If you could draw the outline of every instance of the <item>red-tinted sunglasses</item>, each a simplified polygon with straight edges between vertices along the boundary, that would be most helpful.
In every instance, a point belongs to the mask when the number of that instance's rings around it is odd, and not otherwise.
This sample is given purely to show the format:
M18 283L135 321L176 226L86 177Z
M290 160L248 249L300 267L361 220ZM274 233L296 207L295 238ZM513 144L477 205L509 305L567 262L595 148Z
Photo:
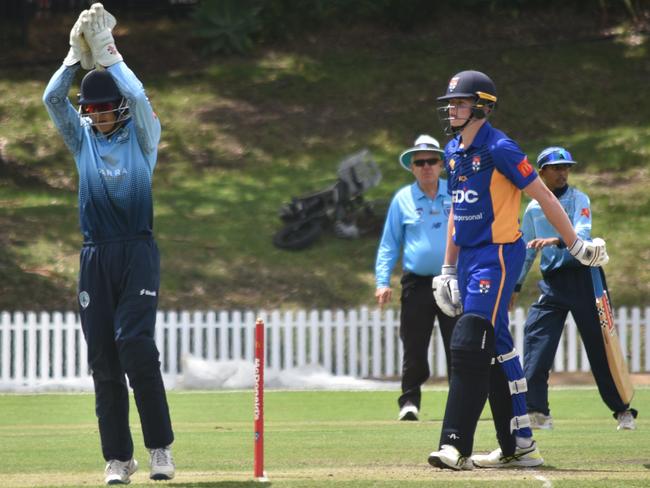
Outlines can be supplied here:
M111 102L104 103L100 103L90 104L83 105L83 109L85 113L94 113L107 112L111 111L115 109L115 104Z

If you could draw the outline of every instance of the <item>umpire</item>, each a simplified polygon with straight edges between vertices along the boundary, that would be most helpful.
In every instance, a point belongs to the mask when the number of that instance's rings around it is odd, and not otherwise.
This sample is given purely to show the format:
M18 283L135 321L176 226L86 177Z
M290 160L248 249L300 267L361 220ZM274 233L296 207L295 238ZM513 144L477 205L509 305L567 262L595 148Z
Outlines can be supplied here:
M81 13L70 34L70 52L48 83L43 98L49 114L74 158L79 176L79 203L80 225L84 240L80 258L79 295L80 314L95 388L95 406L103 456L106 461L105 480L107 484L128 484L138 465L133 456L134 447L129 425L129 400L125 373L133 390L145 444L150 454L150 479L167 480L174 477L175 469L170 447L174 439L154 334L160 277L160 257L153 235L152 177L156 162L161 125L151 106L141 82L127 66L115 46L112 33L116 19L97 3ZM82 80L79 113L69 102L68 93L80 65L87 70L96 65L106 69L92 69Z
M570 255L555 229L544 216L536 200L532 200L528 206L523 217L522 232L527 245L525 264L515 289L518 293L540 249L542 278L538 285L542 295L530 308L525 326L524 370L528 386L527 406L532 428L547 429L553 428L548 399L548 378L568 312L573 316L583 341L602 400L609 407L618 423L618 430L635 429L636 410L632 409L621 400L608 366L595 302L590 268L582 264ZM576 164L568 151L561 147L548 147L540 153L537 160L540 177L559 200L569 217L580 239L591 240L592 215L588 196L574 187L568 185L568 175L571 167ZM515 294L510 304L514 307Z
M403 266L400 323L400 337L403 344L402 393L398 400L400 410L398 420L418 420L421 398L421 386L430 375L427 353L435 319L437 316L445 349L448 372L450 368L449 343L456 319L444 314L434 300L431 289L433 276L440 270L444 258L448 219L451 203L447 191L447 182L439 177L443 167L442 151L437 140L427 135L421 135L416 140L414 146L400 154L399 161L402 167L413 174L417 181L397 191L390 205L376 260L376 299L381 307L391 300L390 276L403 248L402 262Z

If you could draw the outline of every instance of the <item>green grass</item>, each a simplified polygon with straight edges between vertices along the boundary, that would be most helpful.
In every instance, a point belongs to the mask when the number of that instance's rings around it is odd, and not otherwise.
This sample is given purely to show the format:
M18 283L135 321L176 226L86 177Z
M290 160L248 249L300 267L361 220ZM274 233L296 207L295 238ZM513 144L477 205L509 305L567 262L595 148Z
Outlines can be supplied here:
M395 420L397 392L267 392L265 400L266 433L265 466L273 487L339 486L343 487L436 486L484 486L498 482L513 486L542 486L539 476L551 481L553 486L645 486L650 466L647 447L650 443L650 422L641 413L636 431L616 432L614 421L594 389L551 389L550 399L555 421L555 430L535 433L546 463L538 470L479 470L457 473L433 469L426 462L427 454L436 447L447 391L428 389L423 394L422 422L402 423ZM3 487L101 486L102 462L92 396L88 394L0 395L0 472ZM178 477L164 486L209 487L257 486L252 483L253 441L252 411L253 401L251 392L171 392L169 398L176 439L174 446ZM495 448L494 431L487 408L477 429L475 451L488 451ZM132 478L137 485L146 481L146 456L134 407L132 404L132 428L136 447L135 455L143 468ZM649 404L650 389L639 389L633 402L637 405Z
M643 96L650 73L647 37L635 45L600 36L600 18L583 11L579 17L570 12L543 12L516 20L490 21L475 30L481 44L460 45L452 22L423 26L410 33L365 26L310 33L306 38L261 48L250 58L208 58L191 46L188 25L163 21L136 27L126 18L117 39L126 60L144 82L164 127L154 183L155 228L162 254L161 308L334 308L372 304L377 235L354 241L338 240L330 233L306 251L294 253L275 249L270 240L280 226L276 210L293 195L321 188L334 179L337 163L344 155L364 147L370 148L384 175L381 185L368 193L368 198L386 199L412 179L397 163L396 157L419 133L429 133L443 140L433 107L451 74L469 66L488 72L496 81L501 103L493 122L520 143L531 159L547 144L566 145L580 163L571 179L592 197L595 234L606 238L612 262L607 269L614 304L646 305L650 287L647 173L646 161L650 152L650 99ZM20 49L24 63L0 76L0 227L0 309L74 309L79 237L75 191L77 178L72 161L40 102L44 86L67 47L67 32L42 28L31 33L48 39L29 46L47 46L45 62L38 50ZM527 304L538 295L531 276L518 303ZM171 66L158 64L159 52L165 52ZM153 32L160 41L155 47L149 40Z

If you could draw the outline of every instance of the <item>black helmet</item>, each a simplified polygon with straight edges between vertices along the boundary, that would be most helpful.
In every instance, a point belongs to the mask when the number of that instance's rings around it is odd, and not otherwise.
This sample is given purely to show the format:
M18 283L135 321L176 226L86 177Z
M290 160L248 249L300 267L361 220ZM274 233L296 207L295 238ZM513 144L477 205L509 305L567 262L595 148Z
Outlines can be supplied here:
M446 94L437 98L438 102L455 98L476 98L476 101L484 100L488 102L496 103L497 99L496 87L492 80L487 75L478 71L469 70L460 72L453 76L450 81L447 88Z
M122 97L115 82L109 72L105 70L99 70L95 69L87 73L82 80L80 89L79 104L84 105L86 104L112 102L119 101Z
M493 81L485 74L478 71L469 70L457 73L450 80L445 95L438 97L437 101L443 103L438 109L438 113L444 130L447 135L452 135L458 133L470 122L471 118L478 119L482 119L487 117L488 113L484 110L486 107L493 111L497 103L497 96L496 87ZM471 109L471 117L461 126L455 127L451 126L451 119L449 115L449 106L446 102L451 99L456 98L469 98L473 99L474 103Z
M115 125L113 130L109 133L104 135L110 135L121 127L123 123L130 118L129 104L120 92L114 80L108 71L95 69L86 74L82 80L80 89L79 100L79 114L84 115L91 105L100 104L109 104L108 108L98 107L94 109L106 113L111 112L115 113ZM98 125L100 121L96 120L90 123L94 127Z

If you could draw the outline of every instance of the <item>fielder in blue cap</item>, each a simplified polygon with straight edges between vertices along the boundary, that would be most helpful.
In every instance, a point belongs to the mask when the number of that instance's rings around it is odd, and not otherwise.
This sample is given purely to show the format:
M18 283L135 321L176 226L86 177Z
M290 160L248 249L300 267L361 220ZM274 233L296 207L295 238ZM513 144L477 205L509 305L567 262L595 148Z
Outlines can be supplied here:
M525 327L524 371L528 388L526 402L532 429L553 429L553 420L550 413L548 397L548 378L567 316L571 312L581 336L601 398L611 411L618 424L618 430L632 430L636 428L635 421L638 412L622 400L616 388L607 360L594 298L591 270L572 256L555 228L547 219L537 201L532 199L525 212L522 225L523 238L527 243L527 250L523 269L515 287L510 306L514 307L516 297L537 255L541 254L540 264L542 279L538 284L542 296L530 307ZM578 236L585 241L591 240L592 215L589 196L567 183L569 174L576 162L565 148L555 146L544 149L537 158L539 175L545 184L556 196L569 218ZM601 278L605 282L604 272L600 268Z

